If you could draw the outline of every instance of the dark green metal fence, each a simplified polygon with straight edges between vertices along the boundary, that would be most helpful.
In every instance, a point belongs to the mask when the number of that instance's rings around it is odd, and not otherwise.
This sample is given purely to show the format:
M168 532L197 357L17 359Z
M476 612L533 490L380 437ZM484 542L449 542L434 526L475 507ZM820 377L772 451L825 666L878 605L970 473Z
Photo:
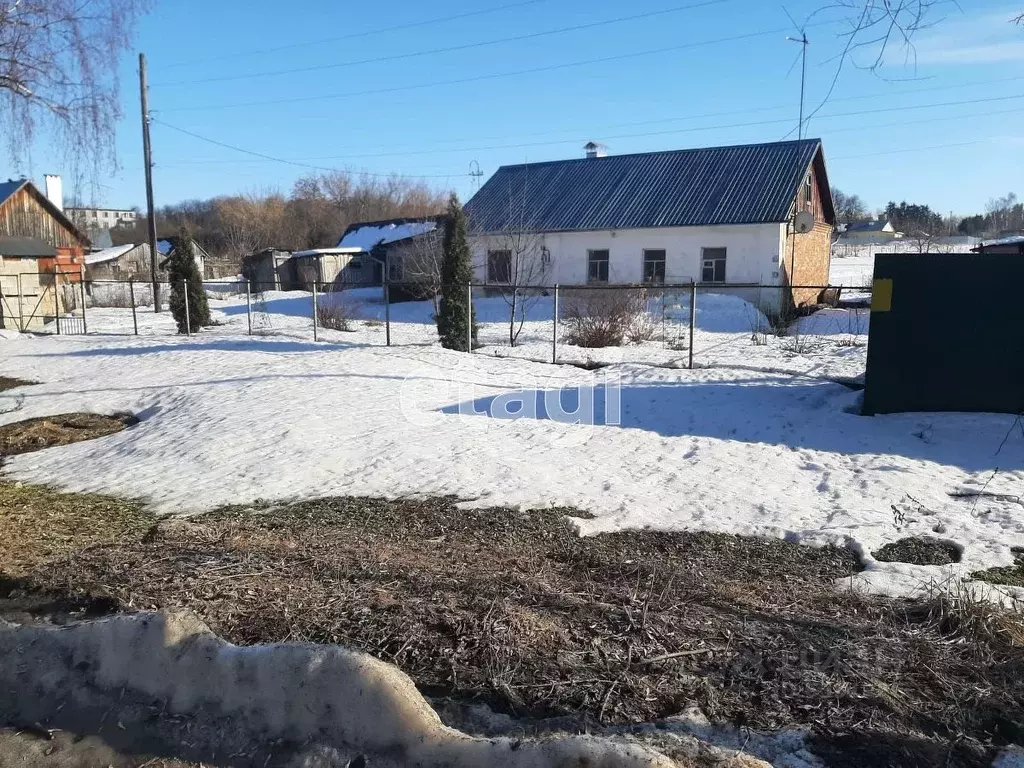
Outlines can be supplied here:
M980 411L1024 413L1024 257L1009 255L954 254L877 254L875 260L864 405L864 414L918 411Z

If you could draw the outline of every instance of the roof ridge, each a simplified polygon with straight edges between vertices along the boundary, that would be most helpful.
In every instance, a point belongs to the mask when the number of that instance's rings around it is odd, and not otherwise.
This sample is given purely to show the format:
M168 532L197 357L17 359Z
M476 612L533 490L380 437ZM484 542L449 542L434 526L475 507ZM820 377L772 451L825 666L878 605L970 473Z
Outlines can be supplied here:
M730 149L744 149L764 147L800 146L813 143L819 146L823 141L819 138L806 138L806 139L772 142L757 142L742 144L729 144L706 147L694 147L666 150L659 150L647 152L638 152L623 154L614 154L596 158L577 157L543 161L520 163L499 166L499 170L526 167L532 167L564 163L580 163L646 156L677 154L692 152L706 152Z

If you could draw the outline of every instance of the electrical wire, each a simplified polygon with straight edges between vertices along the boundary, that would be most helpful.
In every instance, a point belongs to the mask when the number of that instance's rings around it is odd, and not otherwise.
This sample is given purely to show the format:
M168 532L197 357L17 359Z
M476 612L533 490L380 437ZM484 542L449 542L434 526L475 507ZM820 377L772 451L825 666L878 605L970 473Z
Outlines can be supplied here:
M1000 139L1002 137L988 137L984 138L962 142L922 147L914 147L872 152L867 154L842 156L830 158L830 162L835 161L858 159L883 155L889 155L960 147L992 142Z
M402 53L337 63L243 74L196 79L153 83L151 87L166 87L237 81L336 69L369 64L409 59L446 53L476 49L511 42L523 41L639 20L653 18L695 9L723 4L735 0L701 0L697 2L661 10L547 30L434 49Z
M160 64L159 69L163 70L216 62L244 57L268 54L361 38L410 29L434 25L543 3L549 0L526 0L504 5L436 18L336 36L311 40L268 48L251 50L211 57Z
M333 172L350 172L361 175L388 178L395 177L418 178L443 178L447 179L472 176L468 173L454 174L422 175L397 173L384 174L358 170L354 171L310 164L298 161L280 158L225 143L170 124L151 116L151 121L162 126L204 142L265 160L308 169Z
M562 63L512 71L385 88L301 97L200 106L171 108L162 111L168 113L222 110L226 109L259 107L312 102L373 95L387 94L492 80L523 75L542 73L596 64L622 61L664 53L675 52L753 39L759 37L786 33L787 28L775 28L724 37L641 51ZM836 22L822 22L823 25Z
M473 152L543 147L569 143L572 139L463 147L458 147L442 150L417 150L406 152L389 152L354 154L347 154L343 156L327 156L320 158L325 160L351 158L358 159L393 157L404 157L437 154L441 152ZM819 115L818 119L833 119L946 107L971 105L1024 99L1024 93L1013 95L934 103L842 112ZM641 138L772 125L790 122L790 117L774 119L682 128L645 132L621 134L599 137L606 140ZM975 115L965 116L930 118L911 122L906 124L918 124L953 119L964 119ZM861 127L836 128L833 133L866 129ZM891 127L895 124L889 124L881 127ZM279 158L268 158L275 161Z
M756 107L747 107L742 109L703 113L630 122L600 125L589 124L584 126L563 128L553 131L508 134L497 136L481 136L470 138L449 139L433 142L431 146L438 152L449 151L460 151L459 146L447 150L445 145L458 144L473 141L499 141L518 138L562 137L573 131L597 134L608 130L665 124L709 118L725 117L740 114L789 110L791 105L781 104L772 106ZM914 94L1023 81L1024 75L1011 77L971 81L952 84L865 94L835 98L831 100L833 104L841 102L884 99ZM396 156L406 154L402 147L393 147L388 149L389 154ZM570 138L552 140L551 144L577 141L577 136ZM336 156L307 159L335 159ZM418 147L424 146L421 142Z

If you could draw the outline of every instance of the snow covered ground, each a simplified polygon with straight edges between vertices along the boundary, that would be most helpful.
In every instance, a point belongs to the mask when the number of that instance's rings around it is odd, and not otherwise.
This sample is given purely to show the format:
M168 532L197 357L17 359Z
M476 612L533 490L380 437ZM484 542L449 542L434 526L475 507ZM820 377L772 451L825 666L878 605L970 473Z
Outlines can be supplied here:
M1024 508L1010 499L953 499L948 493L971 489L1018 496L1024 484L1024 435L1010 432L1013 418L999 415L915 414L867 418L855 415L860 394L827 379L863 372L864 346L851 346L867 332L866 311L827 310L802 320L795 335L754 345L746 318L751 308L734 297L700 297L697 361L705 367L684 371L685 353L662 341L605 351L559 348L562 359L601 359L613 364L597 371L535 363L550 354L550 321L529 320L520 347L494 346L503 337L500 297L477 302L485 346L472 356L441 350L429 320L429 303L392 306L394 348L383 346L384 329L371 320L385 309L368 290L354 332L322 331L320 344L311 341L311 298L305 294L272 294L256 324L268 336L248 337L244 299L211 302L220 325L191 338L174 336L168 314L138 313L141 336L130 336L131 310L89 310L90 336L0 338L0 373L43 383L0 394L0 411L23 399L22 408L0 415L0 422L71 411L133 411L141 424L101 440L12 457L4 469L16 478L76 491L110 492L149 500L162 513L189 513L226 504L338 494L455 495L474 505L577 506L597 516L580 524L586 534L626 527L694 528L854 546L871 565L863 580L874 589L904 592L952 574L1012 563L1011 546L1024 546ZM943 569L873 562L870 551L906 535L937 535L964 547L963 564ZM573 412L582 402L585 414L580 424Z
M881 244L861 244L839 243L833 246L830 275L830 281L832 285L854 288L870 286L873 275L875 253L898 252L916 252L919 246L916 241L905 240ZM930 245L934 252L959 253L968 253L979 241L972 238L954 238L947 241L940 241ZM844 296L849 292L844 290Z
M867 309L832 309L801 320L786 338L754 330L767 328L767 321L755 307L737 296L702 292L698 295L694 341L694 367L728 366L834 378L855 378L864 372L869 316ZM562 363L589 363L610 364L632 362L679 368L689 365L689 294L652 297L648 303L653 340L618 347L587 349L565 344L565 322L559 325L558 361ZM547 362L552 361L553 297L537 296L527 303L526 317L514 348L509 345L509 306L501 296L476 296L474 303L480 328L478 354ZM298 292L266 292L263 302L252 303L253 332L265 337L313 340L311 294ZM349 344L386 345L385 310L381 288L364 288L319 297L322 305L342 300L356 318L349 333L319 329L319 339ZM432 301L392 304L390 311L392 344L396 346L428 346L437 344ZM131 309L95 308L87 310L89 334L125 335L133 332ZM245 296L210 298L215 320L227 326L216 332L249 333ZM136 314L140 335L175 335L169 314L154 315L150 308L139 308Z

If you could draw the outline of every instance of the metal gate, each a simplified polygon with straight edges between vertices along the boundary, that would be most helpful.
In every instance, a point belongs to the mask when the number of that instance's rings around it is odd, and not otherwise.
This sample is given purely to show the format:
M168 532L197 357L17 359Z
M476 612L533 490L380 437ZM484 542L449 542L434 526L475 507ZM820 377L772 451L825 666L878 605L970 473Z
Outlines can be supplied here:
M55 273L53 283L55 297L56 311L54 325L55 332L60 335L86 334L87 330L86 305L87 299L85 281L80 273Z
M0 327L25 332L45 333L58 331L56 325L63 310L63 303L60 288L61 276L51 273L20 273L0 275Z

